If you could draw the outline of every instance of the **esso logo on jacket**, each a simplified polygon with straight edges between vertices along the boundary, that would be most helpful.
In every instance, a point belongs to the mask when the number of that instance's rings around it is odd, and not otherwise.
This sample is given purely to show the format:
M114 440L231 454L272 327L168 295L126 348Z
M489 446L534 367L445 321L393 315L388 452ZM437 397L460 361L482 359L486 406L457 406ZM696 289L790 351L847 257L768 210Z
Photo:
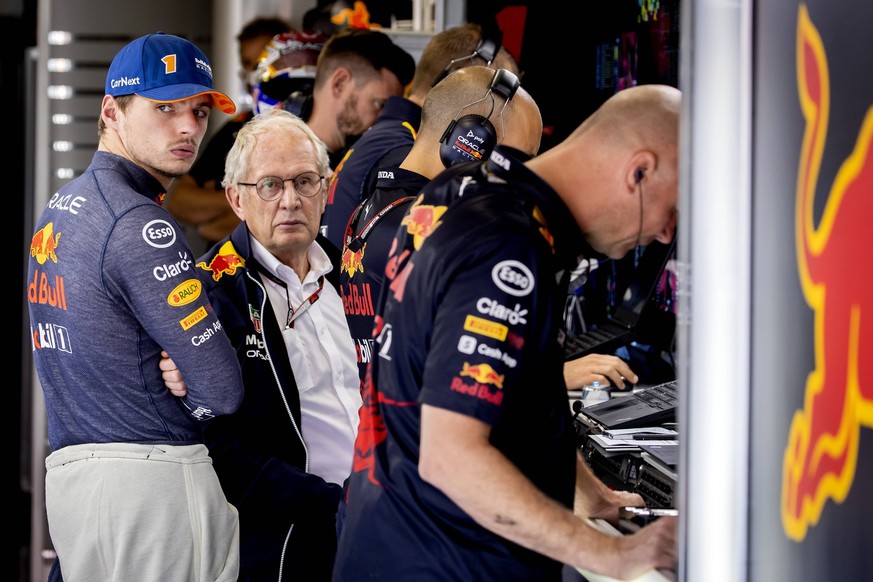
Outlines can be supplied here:
M161 219L157 219L149 222L143 227L142 234L144 240L151 246L158 248L166 248L172 245L176 239L176 235L175 230L169 222Z
M528 295L534 289L534 281L532 273L527 266L516 260L506 260L500 262L493 267L492 272L492 279L498 288L511 295L520 297Z

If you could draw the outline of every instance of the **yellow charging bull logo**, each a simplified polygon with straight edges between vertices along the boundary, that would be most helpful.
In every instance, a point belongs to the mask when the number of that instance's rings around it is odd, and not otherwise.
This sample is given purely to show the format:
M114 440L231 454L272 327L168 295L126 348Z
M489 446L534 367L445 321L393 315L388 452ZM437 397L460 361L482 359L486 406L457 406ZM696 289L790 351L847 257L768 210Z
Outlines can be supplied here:
M868 264L857 270L858 257L873 256L867 222L873 213L873 105L867 111L853 150L841 166L832 185L819 225L814 224L814 198L827 134L830 102L829 75L823 42L803 3L799 9L797 37L797 70L799 98L805 125L797 182L795 218L796 249L799 275L804 297L814 312L814 340L815 366L806 381L803 409L794 413L784 454L781 506L783 528L789 538L802 542L811 526L817 525L827 499L842 503L851 488L857 466L860 429L873 427L873 297L873 271Z
M350 250L348 246L344 246L341 258L341 271L345 271L350 278L354 276L356 272L364 272L363 262L362 262L366 246L366 242L361 248L355 251Z
M197 263L196 266L207 271L211 271L212 277L215 281L219 281L224 274L231 276L235 274L237 269L245 267L245 260L238 253L231 242L227 240L220 248L218 253L207 263L204 261Z
M53 222L49 222L43 228L36 232L32 238L31 247L31 254L39 264L43 264L50 259L54 264L58 262L56 251L61 233L53 234Z

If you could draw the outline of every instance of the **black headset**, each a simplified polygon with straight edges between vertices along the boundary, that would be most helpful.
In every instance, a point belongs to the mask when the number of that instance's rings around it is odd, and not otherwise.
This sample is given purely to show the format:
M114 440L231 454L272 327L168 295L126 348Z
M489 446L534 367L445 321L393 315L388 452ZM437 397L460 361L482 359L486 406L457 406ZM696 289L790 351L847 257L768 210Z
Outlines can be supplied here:
M478 100L463 106L446 128L440 140L440 157L443 164L447 167L459 162L478 161L487 159L497 142L497 133L493 125L489 120L494 110L495 103L493 92L504 96L505 102L500 114L502 116L503 110L514 95L520 85L518 77L508 70L497 69L484 96ZM472 114L457 118L461 111L491 97L491 110L487 116Z
M482 59L486 62L486 66L490 66L494 60L502 45L502 31L496 29L490 31L486 34L485 30L482 31L482 37L473 53L466 56L451 60L445 68L432 84L433 87L446 77L449 73L453 71L455 64L459 62L473 59L477 57Z

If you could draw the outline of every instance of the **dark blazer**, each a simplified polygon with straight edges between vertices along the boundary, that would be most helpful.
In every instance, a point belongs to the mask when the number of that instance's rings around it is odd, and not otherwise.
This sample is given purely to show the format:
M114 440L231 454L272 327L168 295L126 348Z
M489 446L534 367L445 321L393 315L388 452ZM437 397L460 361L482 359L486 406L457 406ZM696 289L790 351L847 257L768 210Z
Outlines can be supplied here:
M336 548L336 514L342 488L306 471L307 451L302 438L299 394L282 336L262 282L259 265L252 254L246 223L242 222L228 237L217 243L196 262L197 271L219 320L236 351L242 369L245 391L243 402L237 413L209 422L203 433L225 495L239 512L241 565L240 580L275 580L280 579L311 580L329 580ZM317 241L326 251L335 267L326 278L337 287L340 251L320 235Z

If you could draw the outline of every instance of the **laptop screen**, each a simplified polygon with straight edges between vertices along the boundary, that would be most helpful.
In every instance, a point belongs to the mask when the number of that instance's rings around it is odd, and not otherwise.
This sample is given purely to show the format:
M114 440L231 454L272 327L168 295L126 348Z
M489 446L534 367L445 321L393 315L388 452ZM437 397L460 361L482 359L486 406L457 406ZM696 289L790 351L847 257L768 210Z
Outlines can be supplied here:
M566 359L574 359L592 353L609 353L622 346L634 341L638 325L644 313L650 305L675 248L676 237L667 245L655 242L648 245L640 257L618 302L601 323L587 327L586 331L573 333L573 329L581 326L571 324L569 315L567 319L568 336L565 340ZM588 294L589 290L584 289L586 303L591 298ZM673 330L664 330L670 334L659 334L673 336ZM591 290L595 294L600 290ZM662 320L661 325L667 323ZM567 305L573 305L572 301Z

